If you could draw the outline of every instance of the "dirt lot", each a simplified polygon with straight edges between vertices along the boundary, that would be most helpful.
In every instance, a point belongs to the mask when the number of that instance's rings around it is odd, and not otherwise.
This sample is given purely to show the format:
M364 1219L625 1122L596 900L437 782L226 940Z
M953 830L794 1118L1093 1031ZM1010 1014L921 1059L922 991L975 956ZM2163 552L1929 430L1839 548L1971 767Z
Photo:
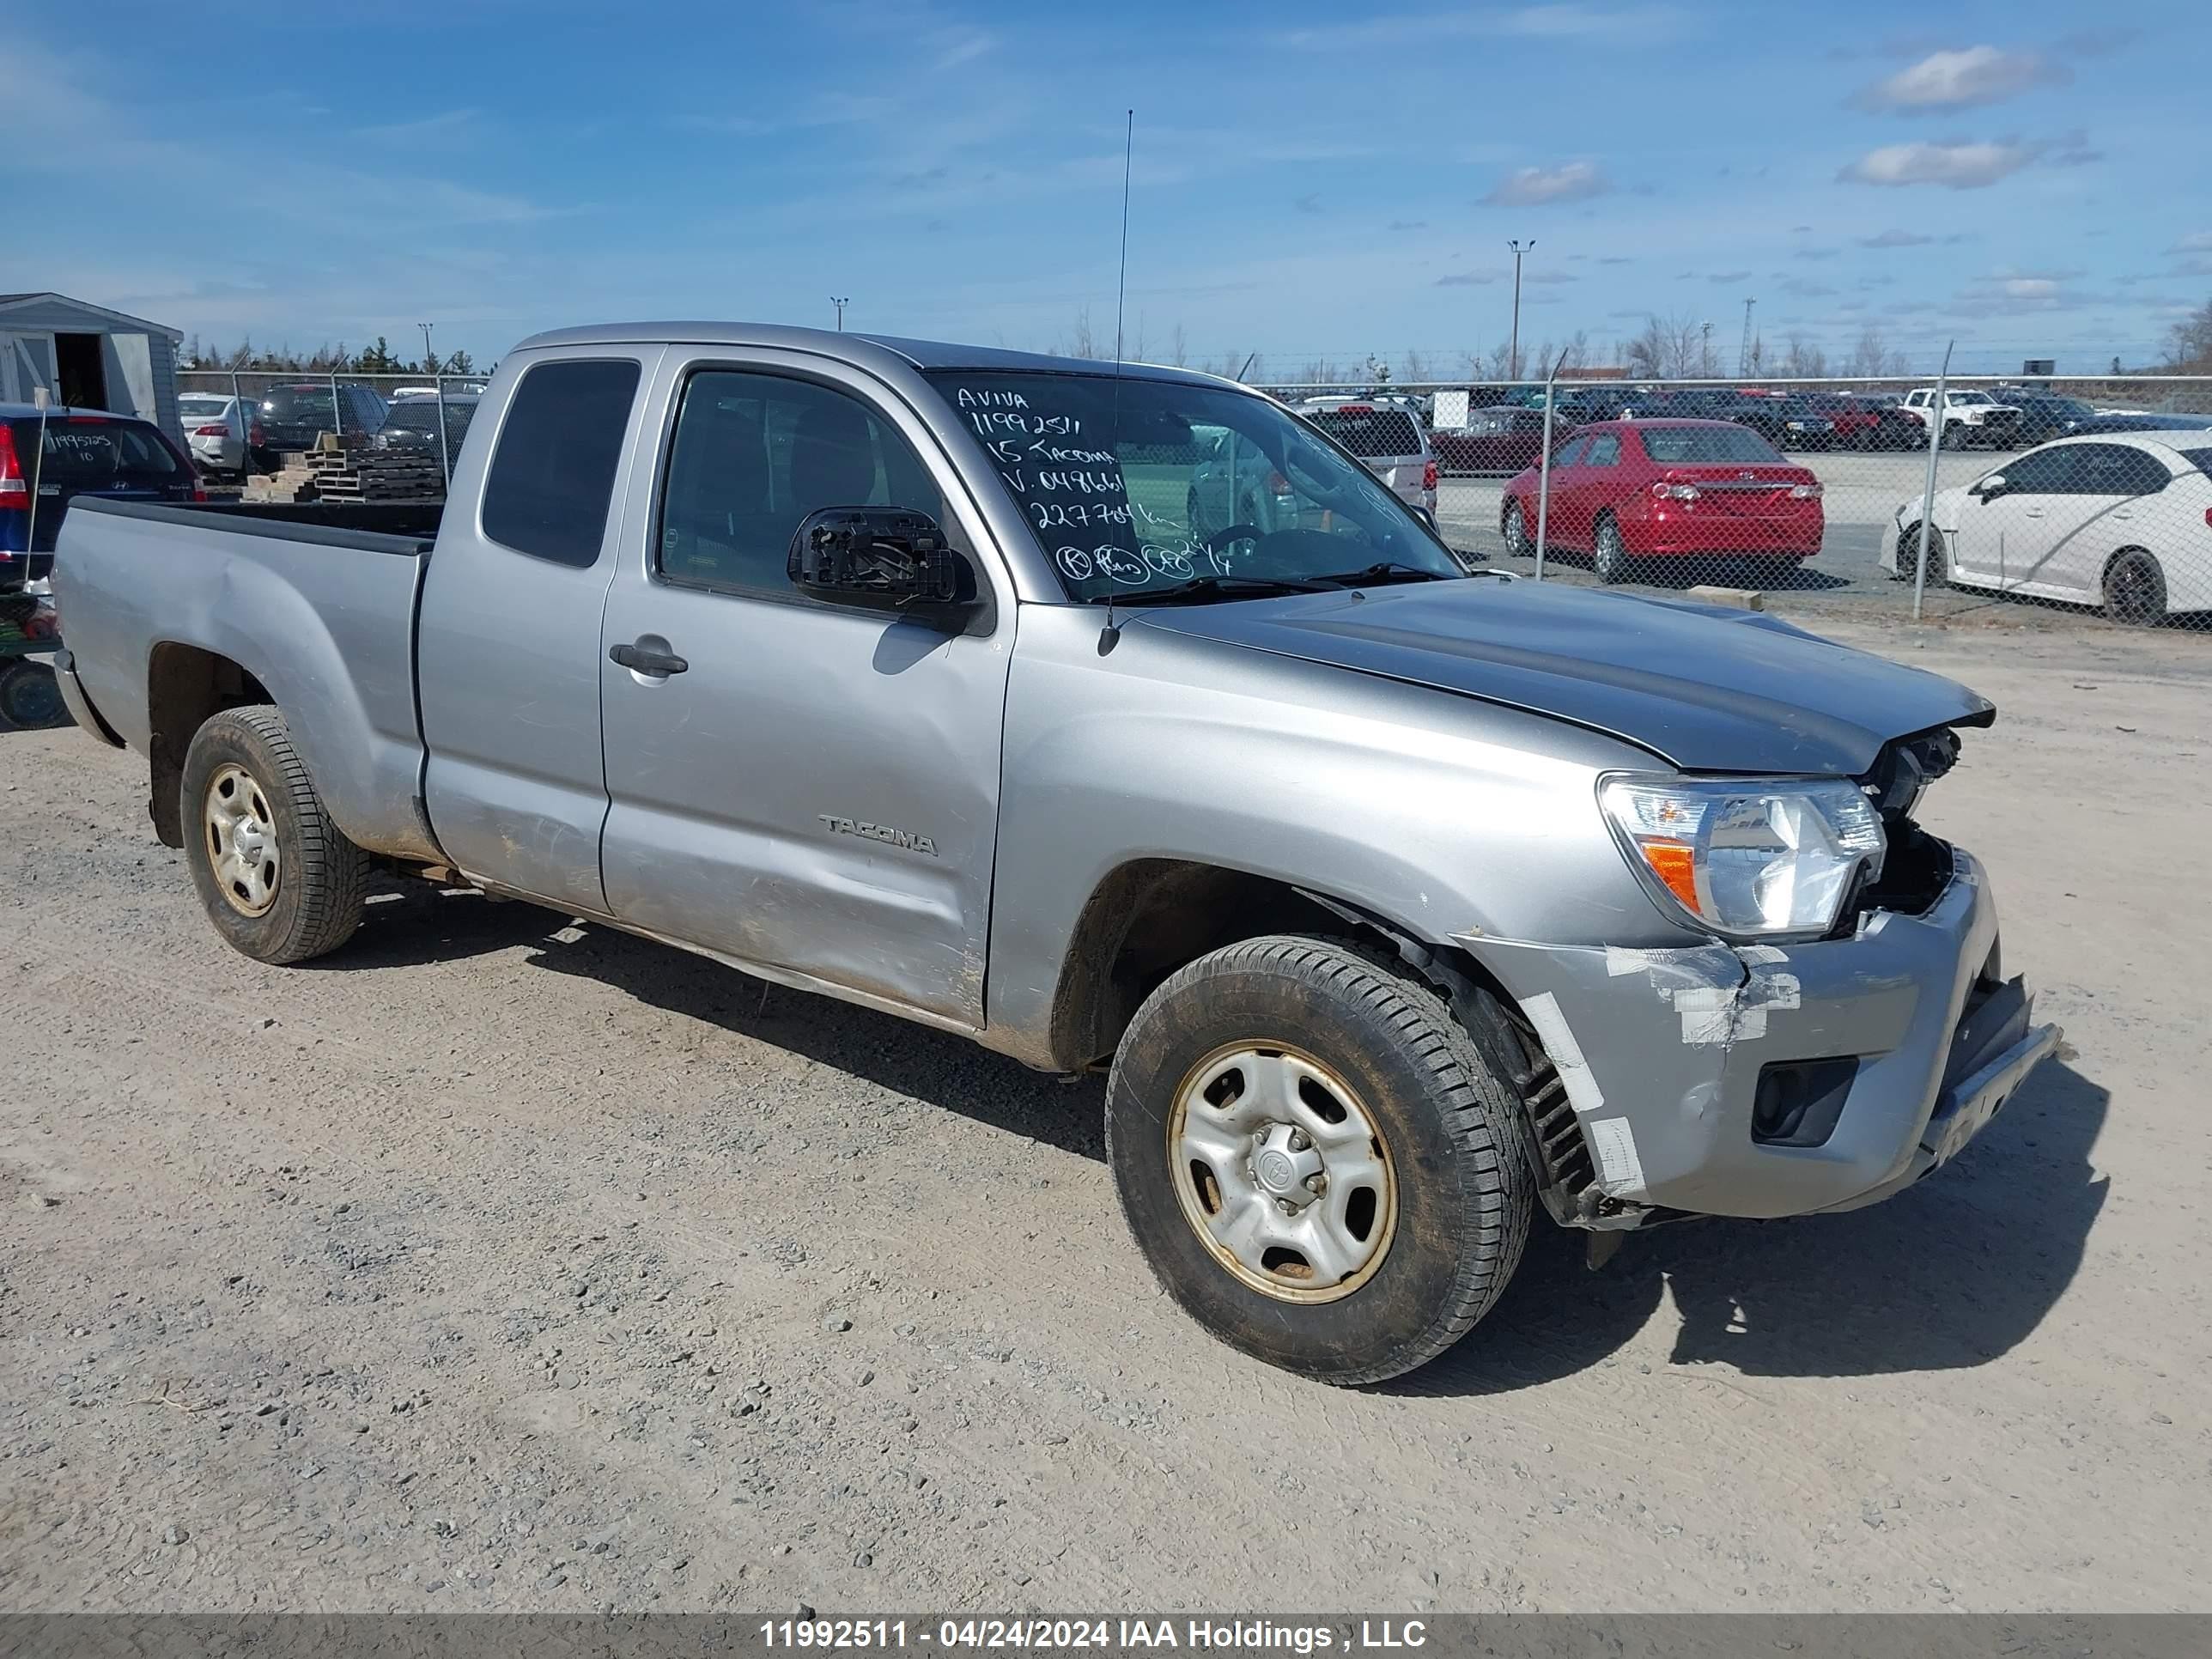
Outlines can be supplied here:
M265 969L218 946L178 863L146 830L137 764L70 732L0 736L0 985L10 1036L0 1114L0 1607L65 1609L1224 1606L1339 1609L2203 1609L2212 1492L2212 1304L2202 1265L2212 1181L2206 811L2212 793L2212 652L2203 640L1979 629L1887 637L1899 655L1982 686L2006 711L1931 798L1929 819L1986 855L2008 915L2007 960L2031 972L2071 1042L1954 1169L1884 1207L1798 1224L1697 1224L1632 1243L1599 1275L1548 1231L1493 1319L1409 1388L1354 1395L1303 1385L1215 1346L1157 1295L1121 1231L1099 1158L1099 1089L1039 1078L953 1040L526 908L422 893L382 898L354 946L314 969Z

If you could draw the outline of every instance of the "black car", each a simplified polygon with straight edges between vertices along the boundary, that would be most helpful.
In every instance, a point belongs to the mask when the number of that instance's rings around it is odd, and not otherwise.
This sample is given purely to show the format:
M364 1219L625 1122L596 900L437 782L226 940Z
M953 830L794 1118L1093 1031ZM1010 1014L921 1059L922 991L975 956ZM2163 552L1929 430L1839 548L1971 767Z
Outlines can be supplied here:
M397 398L388 404L385 422L372 439L373 447L422 452L434 456L440 453L439 419L440 398L419 395ZM477 395L447 394L443 400L445 426L445 458L457 461L465 438L480 403Z
M2017 439L2021 447L2032 447L2085 431L2086 423L2098 419L2094 407L2081 399L2045 392L2005 389L1998 394L2021 411Z
M368 436L381 429L389 405L372 387L340 383L335 405L329 381L280 384L265 389L255 397L248 433L249 465L257 471L274 471L284 453L311 450L321 433L329 432L343 436Z
M2167 411L2093 416L2075 428L2076 434L2099 434L2212 428L2212 413Z
M1836 420L1813 395L1785 394L1778 396L1737 398L1738 407L1719 416L1754 429L1778 449L1827 450L1835 442Z
M1573 426L1625 419L1644 412L1644 404L1650 400L1631 387L1601 387L1579 386L1554 395L1554 424Z

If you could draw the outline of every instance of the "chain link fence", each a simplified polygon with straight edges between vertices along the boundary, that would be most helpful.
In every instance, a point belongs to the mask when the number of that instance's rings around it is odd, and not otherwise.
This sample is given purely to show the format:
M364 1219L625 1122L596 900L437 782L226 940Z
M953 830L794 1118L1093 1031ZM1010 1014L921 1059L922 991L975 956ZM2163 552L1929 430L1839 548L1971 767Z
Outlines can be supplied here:
M274 474L287 453L309 450L325 432L343 447L408 453L436 460L449 482L489 375L207 370L182 370L177 374L181 423L198 464L219 482Z
M1263 388L1359 450L1358 434L1389 431L1422 445L1412 465L1432 467L1434 512L1449 543L1465 552L1533 578L1677 592L1701 587L1786 594L1793 604L1833 602L1933 617L2034 605L2129 624L2212 630L2212 377L2132 377L2014 381L1931 376L1925 380L1583 380L1510 384L1273 385ZM1377 470L1408 458L1362 454Z

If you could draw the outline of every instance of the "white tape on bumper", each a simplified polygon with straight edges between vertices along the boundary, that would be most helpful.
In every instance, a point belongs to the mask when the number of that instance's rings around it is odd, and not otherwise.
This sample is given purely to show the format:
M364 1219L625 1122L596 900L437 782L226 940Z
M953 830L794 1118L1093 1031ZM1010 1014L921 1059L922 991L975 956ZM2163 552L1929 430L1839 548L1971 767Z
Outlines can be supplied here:
M1585 1116L1603 1108L1604 1097L1553 993L1547 992L1522 1000L1521 1006L1556 1066L1570 1102L1578 1115Z
M1610 1196L1632 1200L1645 1195L1646 1187L1631 1125L1626 1118L1612 1117L1586 1121L1583 1127L1595 1162L1599 1183Z

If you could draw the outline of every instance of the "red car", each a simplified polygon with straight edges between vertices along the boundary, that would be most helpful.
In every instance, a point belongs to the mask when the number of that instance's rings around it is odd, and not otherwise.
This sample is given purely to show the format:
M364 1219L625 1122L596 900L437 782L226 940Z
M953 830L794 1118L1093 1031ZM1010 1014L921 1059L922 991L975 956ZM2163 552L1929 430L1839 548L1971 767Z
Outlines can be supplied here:
M1552 459L1547 547L1589 556L1599 579L1610 583L1628 579L1638 559L1664 556L1747 558L1791 567L1820 551L1825 528L1821 485L1813 472L1788 460L1758 433L1726 421L1631 419L1582 427ZM1516 557L1534 555L1539 471L1532 467L1509 481L1501 509L1501 535Z

